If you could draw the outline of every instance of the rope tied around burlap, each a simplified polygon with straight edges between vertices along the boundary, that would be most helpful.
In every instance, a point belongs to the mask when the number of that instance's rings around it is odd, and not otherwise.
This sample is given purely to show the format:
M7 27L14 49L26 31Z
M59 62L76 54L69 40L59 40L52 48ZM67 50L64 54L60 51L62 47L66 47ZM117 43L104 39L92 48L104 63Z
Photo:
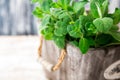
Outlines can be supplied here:
M43 40L43 36L41 36L40 39L40 45L38 49L38 53L40 64L41 62L43 66L49 71L55 71L59 69L67 53L65 49L62 49L61 52L60 56L56 65L50 64L49 62L42 58L42 52Z

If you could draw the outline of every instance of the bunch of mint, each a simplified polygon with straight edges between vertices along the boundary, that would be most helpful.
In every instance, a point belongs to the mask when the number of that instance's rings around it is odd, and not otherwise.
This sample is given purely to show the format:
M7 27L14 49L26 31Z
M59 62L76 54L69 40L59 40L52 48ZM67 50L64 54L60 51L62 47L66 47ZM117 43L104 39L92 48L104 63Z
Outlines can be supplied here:
M79 1L71 0L59 0L55 1L51 0L32 0L32 2L37 4L37 7L34 9L33 14L41 20L40 31L46 40L53 40L59 48L65 48L66 44L69 43L79 48L84 55L89 49L90 48L96 48L100 47L113 45L116 44L120 44L120 32L118 32L118 24L120 21L120 9L118 8L116 8L114 13L108 13L109 0L89 0L91 1L85 0L77 0ZM85 6L89 3L90 3L90 10L88 11L85 10Z

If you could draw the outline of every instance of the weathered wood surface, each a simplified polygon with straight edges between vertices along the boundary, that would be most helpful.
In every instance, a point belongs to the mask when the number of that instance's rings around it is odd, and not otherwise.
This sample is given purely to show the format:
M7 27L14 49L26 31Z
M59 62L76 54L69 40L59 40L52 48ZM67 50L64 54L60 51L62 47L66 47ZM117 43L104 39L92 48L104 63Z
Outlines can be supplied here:
M37 30L38 30L36 26L36 22L37 22L33 16L32 13L32 9L33 11L34 6L35 5L31 4L31 0L0 0L0 35L21 35L25 34L23 35L37 34Z
M45 41L44 39L43 44L42 53L42 57L44 57L44 59L45 59L49 62L53 64L56 64L57 60L59 56L60 50L56 47L58 46L54 45L51 41ZM45 69L44 69L47 74L46 76L50 79L48 80L59 80L60 78L60 76L56 76L56 75L60 75L60 70L56 71L57 72L52 72L52 73L48 71Z
M62 64L61 68L58 71L54 72L50 72L46 71L46 73L47 77L51 80L106 80L103 75L104 72L107 67L114 62L120 59L120 46L112 47L110 47L106 49L93 49L89 50L87 54L86 55L82 55L79 49L73 46L68 44L67 47L67 55L63 63ZM47 57L45 58L50 62L54 64L56 63L60 53L60 51L53 42L49 41L44 41L44 43L42 44L44 44L43 48L45 51L43 53L43 57Z

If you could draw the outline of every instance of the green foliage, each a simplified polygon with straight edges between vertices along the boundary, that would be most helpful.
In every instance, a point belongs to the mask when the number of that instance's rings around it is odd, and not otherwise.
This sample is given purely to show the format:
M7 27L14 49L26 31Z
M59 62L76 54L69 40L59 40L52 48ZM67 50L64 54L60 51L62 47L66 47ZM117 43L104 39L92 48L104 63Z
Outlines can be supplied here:
M110 1L106 0L102 3L102 15L106 16L107 15L109 2Z
M56 24L55 28L54 33L56 36L63 36L67 34L67 26L65 22L60 21L59 20Z
M31 0L32 3L35 3L39 1L40 0Z
M53 27L50 26L46 28L41 30L41 34L43 35L46 40L52 40L53 35L53 31L54 31Z
M113 24L113 20L110 18L105 17L103 18L98 18L93 21L93 23L99 32L104 33L108 32L111 28Z
M96 47L103 46L110 43L113 39L111 35L107 34L99 34L96 39L95 41L96 45Z
M73 24L67 26L67 30L70 36L74 38L80 38L82 35L81 29L81 25L78 23L80 23L79 20L77 21Z
M105 16L106 16L106 15L108 12L108 7L109 1L107 0L91 0L90 5L92 16L95 18L101 18Z
M33 15L34 15L39 18L41 22L40 31L46 40L53 40L58 47L61 48L65 48L67 43L69 43L79 48L84 55L89 49L90 48L103 47L107 46L116 45L120 44L120 33L118 30L118 24L120 21L120 9L118 8L116 8L114 13L108 13L109 0L78 0L77 2L74 0L59 0L55 1L51 0L32 0L33 3L37 3L38 5L33 11ZM84 10L86 9L85 7L87 3L90 3L90 10L88 11Z
M73 7L74 11L76 12L80 11L83 7L84 9L85 3L86 5L88 1L80 1L78 2L74 2Z
M71 0L58 0L58 3L62 6L63 6L64 9L67 9L69 5Z
M116 32L112 31L108 33L113 36L116 40L120 41L120 32Z
M118 24L120 21L120 9L116 8L114 13L109 15L110 18L111 16L112 20L113 18L114 24Z
M41 9L38 7L36 7L33 12L33 16L34 15L39 18L42 18L43 17L43 13Z
M87 39L85 38L81 38L79 42L79 47L82 53L84 54L88 51L89 47L89 43Z
M65 36L60 36L62 37L56 36L54 34L53 39L54 41L59 48L64 48L65 46Z
M86 34L86 36L92 36L96 35L97 31L97 30L93 23L91 22L87 22L85 26Z

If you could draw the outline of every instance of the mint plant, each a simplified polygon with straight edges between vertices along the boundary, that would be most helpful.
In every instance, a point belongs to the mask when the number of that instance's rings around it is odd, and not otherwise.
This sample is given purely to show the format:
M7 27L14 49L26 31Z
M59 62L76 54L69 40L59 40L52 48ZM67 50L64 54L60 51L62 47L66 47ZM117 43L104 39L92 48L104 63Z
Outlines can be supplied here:
M37 4L38 6L34 9L33 14L41 20L40 29L41 34L43 35L46 40L53 40L59 48L65 48L66 44L69 43L79 48L84 55L89 49L89 48L93 48L104 47L113 45L120 44L120 33L118 30L118 24L120 21L120 9L118 8L116 8L114 13L108 13L109 1L110 0L77 0L79 1L71 0L55 0L57 1L49 0L32 0L32 2ZM85 10L85 5L88 3L90 3L90 10L88 11Z

